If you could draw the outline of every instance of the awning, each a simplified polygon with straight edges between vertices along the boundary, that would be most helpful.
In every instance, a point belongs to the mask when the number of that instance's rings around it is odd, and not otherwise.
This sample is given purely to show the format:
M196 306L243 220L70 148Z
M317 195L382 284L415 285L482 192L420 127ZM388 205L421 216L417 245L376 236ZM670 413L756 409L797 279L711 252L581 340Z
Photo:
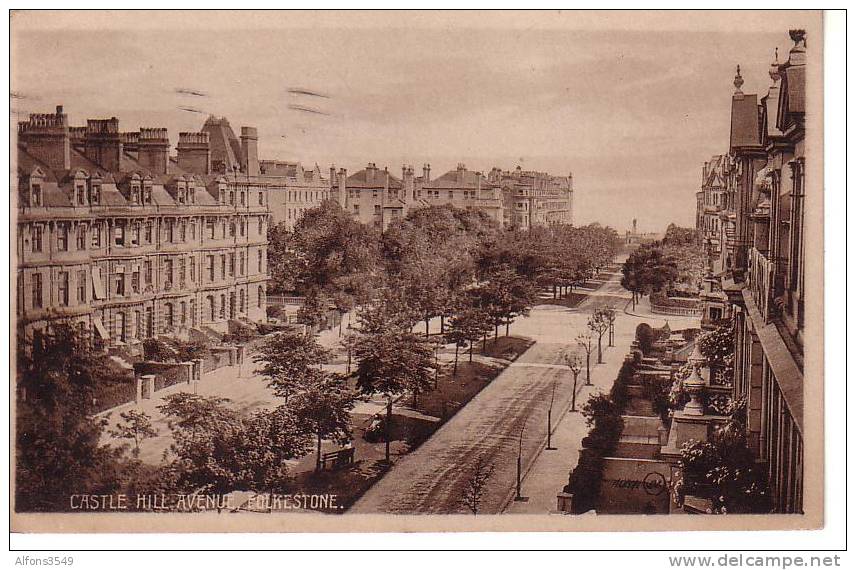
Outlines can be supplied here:
M104 286L101 276L101 271L99 267L92 267L92 277L94 297L96 299L105 299L106 297Z
M109 334L102 322L100 317L96 316L93 316L92 321L95 328L100 337L105 340L109 340Z

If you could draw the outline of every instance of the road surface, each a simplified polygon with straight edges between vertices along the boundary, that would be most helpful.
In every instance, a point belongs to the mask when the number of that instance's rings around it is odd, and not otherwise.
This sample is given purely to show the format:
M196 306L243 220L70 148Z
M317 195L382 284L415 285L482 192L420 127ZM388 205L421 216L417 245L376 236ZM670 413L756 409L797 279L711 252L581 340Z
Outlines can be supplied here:
M575 309L554 305L537 305L528 317L520 319L512 326L512 334L531 337L536 343L488 385L465 407L416 450L404 457L348 511L356 513L390 513L413 514L469 513L462 501L465 491L479 462L494 466L494 471L484 492L479 511L486 514L499 513L514 493L519 452L524 470L543 448L551 397L555 388L552 420L554 427L563 411L569 407L573 388L573 377L563 362L563 353L577 350L575 336L584 330L588 316L596 308L609 305L621 310L630 296L620 287L620 273L610 273L607 280ZM578 393L583 383L584 372L580 375Z

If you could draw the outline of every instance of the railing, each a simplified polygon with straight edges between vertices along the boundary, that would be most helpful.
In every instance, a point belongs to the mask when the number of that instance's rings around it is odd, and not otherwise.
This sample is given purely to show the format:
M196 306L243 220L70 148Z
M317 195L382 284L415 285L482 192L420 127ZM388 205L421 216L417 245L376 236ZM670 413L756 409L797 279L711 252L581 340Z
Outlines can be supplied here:
M769 320L770 310L771 289L774 267L773 263L764 256L760 251L753 247L749 251L749 263L748 282L754 299L758 307L759 311L765 320Z
M702 315L702 307L700 306L692 308L686 307L663 305L651 303L651 313L674 316L682 316L697 317Z

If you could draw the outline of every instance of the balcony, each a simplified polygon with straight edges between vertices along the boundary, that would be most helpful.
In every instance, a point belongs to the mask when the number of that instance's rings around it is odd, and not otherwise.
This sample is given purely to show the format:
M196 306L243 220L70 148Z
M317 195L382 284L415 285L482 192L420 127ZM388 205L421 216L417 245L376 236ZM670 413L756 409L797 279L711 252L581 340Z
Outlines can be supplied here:
M753 247L749 251L748 283L751 293L760 313L767 323L770 321L771 315L772 285L774 273L774 264L757 249Z

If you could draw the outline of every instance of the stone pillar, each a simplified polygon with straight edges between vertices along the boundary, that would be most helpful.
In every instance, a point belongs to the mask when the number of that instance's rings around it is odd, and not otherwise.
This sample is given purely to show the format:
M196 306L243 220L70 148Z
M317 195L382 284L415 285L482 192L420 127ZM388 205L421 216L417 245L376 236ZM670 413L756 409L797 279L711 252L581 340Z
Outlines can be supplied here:
M142 384L141 389L141 395L142 399L151 399L154 393L155 385L155 381L156 375L152 374L141 375L140 379Z
M194 381L198 382L202 380L202 375L204 372L204 359L195 359L195 374Z
M571 493L561 492L557 494L557 511L561 513L571 513L573 506L573 494Z
M142 388L143 380L141 376L137 375L135 378L135 403L138 404L142 401Z

